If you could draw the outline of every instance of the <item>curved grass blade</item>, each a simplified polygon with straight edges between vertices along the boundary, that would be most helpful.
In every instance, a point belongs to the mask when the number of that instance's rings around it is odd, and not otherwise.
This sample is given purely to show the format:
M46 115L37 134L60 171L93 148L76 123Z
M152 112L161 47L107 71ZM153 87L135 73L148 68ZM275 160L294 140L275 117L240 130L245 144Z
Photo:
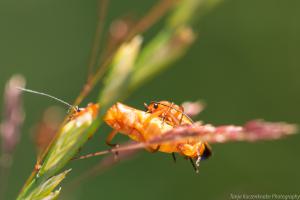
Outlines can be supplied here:
M63 172L58 175L52 177L47 180L43 183L42 183L33 190L32 192L25 196L21 196L17 199L33 200L42 199L50 199L48 200L56 199L58 196L60 192L60 188L57 190L53 192L52 192L60 183L66 176L67 173L71 171L71 169L70 169Z

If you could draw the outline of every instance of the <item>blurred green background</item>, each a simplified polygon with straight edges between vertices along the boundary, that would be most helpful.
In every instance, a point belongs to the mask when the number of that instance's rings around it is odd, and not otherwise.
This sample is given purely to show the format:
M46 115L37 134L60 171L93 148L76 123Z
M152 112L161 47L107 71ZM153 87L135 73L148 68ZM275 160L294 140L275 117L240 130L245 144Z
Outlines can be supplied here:
M226 0L199 21L199 37L186 56L166 72L161 74L138 90L125 103L142 109L143 102L154 100L167 100L179 103L184 101L202 99L209 105L197 119L217 125L224 124L242 124L250 119L261 118L271 121L285 121L299 124L300 80L300 0ZM73 162L68 166L74 169L63 183L61 199L186 199L230 199L230 194L300 193L300 186L299 134L277 141L250 143L236 143L213 145L214 155L210 160L201 163L200 174L195 174L189 163L182 158L174 165L170 156L161 153L151 154L144 151L131 160L123 162L102 174L81 183L79 187L64 193L65 186L81 173L97 163L102 157ZM85 1L81 0L29 0L25 1L9 0L0 0L0 94L2 94L5 82L15 73L23 74L27 80L27 87L33 89L50 93L67 101L72 102L78 94L86 78L87 65L96 23L96 0ZM39 120L44 109L50 106L59 104L43 97L28 94L24 95L26 119L22 132L22 140L16 151L16 155L10 178L7 199L14 199L33 168L36 154L31 137L32 126ZM133 13L140 18L155 2L144 2L136 0L110 1L107 22L129 13ZM108 148L104 145L104 138L110 129L101 127L95 137L88 142L82 153ZM95 101L98 88L81 105ZM150 38L156 31L155 27L146 36ZM118 139L125 141L126 137L119 135ZM0 98L1 106L4 98Z

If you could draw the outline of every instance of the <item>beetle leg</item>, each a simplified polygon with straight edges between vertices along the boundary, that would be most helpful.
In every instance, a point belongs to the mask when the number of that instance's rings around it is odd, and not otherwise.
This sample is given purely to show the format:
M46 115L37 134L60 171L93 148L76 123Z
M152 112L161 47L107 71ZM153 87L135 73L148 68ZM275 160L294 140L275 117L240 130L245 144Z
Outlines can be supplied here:
M193 167L197 169L196 171L198 174L199 163L200 165L201 156L202 156L205 149L205 144L201 142L199 142L193 145L187 144L181 144L177 147L180 153L190 158L190 162L192 159ZM196 163L194 163L193 158L196 158Z
M109 134L106 139L106 144L112 147L114 147L118 145L116 144L112 144L111 142L118 132L118 131L114 129L115 130L112 130Z
M180 126L181 125L184 115L184 107L183 106L179 106L181 112L181 116L179 122Z
M158 146L155 148L150 147L146 147L146 151L147 150L152 153L154 153L158 151L159 151L160 147L160 145L156 145Z
M189 158L189 159L192 165L194 170L195 170L196 173L199 173L199 169L198 168L195 164L193 159L190 157Z
M180 153L184 155L189 157L193 157L202 156L205 149L205 144L201 142L199 142L193 145L189 144L179 144L177 148Z
M176 156L174 152L172 152L172 157L175 164L176 162Z
M171 118L171 119L173 123L173 126L177 126L181 124L181 123L175 116L171 114L171 115L168 116Z
M162 123L164 123L167 115L171 112L170 111L173 107L174 103L172 102L170 106L169 105L166 111L162 113L162 117L163 121Z
M106 139L106 144L114 148L114 147L117 148L118 148L119 145L117 144L112 144L111 142L118 132L118 131L114 129L115 130L112 130L109 134ZM119 155L118 151L116 151L114 152L115 158L114 156L115 160L118 160L118 153Z

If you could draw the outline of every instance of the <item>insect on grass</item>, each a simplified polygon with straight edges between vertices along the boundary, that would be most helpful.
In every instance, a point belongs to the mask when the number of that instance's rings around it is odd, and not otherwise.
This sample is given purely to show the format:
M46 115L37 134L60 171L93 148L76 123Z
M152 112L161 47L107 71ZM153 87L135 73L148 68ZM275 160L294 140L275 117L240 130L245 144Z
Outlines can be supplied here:
M193 122L177 108L178 106L171 103L167 104L165 100L164 103L158 104L162 106L159 111L153 110L147 112L130 107L120 103L114 104L107 112L104 117L104 121L114 129L108 136L106 140L106 143L113 146L111 142L118 132L128 136L128 137L137 142L146 143L157 137L161 136L175 127L179 125L180 119L185 123L192 124ZM190 159L195 169L199 164L200 160L208 158L211 154L211 147L204 141L202 141L198 138L193 139L189 138L178 141L161 143L149 145L145 147L148 151L153 152L161 151L160 152L172 154L172 155L175 160L175 153L178 153ZM154 109L159 107L154 102L153 107ZM196 164L194 164L194 160L196 160ZM83 156L79 158L85 158ZM170 106L174 106L174 108Z
M165 133L175 127L184 124L193 124L193 122L184 112L183 108L173 103L166 101L161 101L159 102L151 102L147 108L146 112L118 103L109 108L104 117L104 121L114 129L108 136L106 140L106 143L111 146L117 146L111 143L111 142L118 132L128 136L130 138L135 141L145 143L150 140ZM173 159L176 160L175 153L178 153L188 158L193 165L196 171L200 160L208 158L211 154L211 149L207 142L199 140L186 139L181 141L171 142L146 146L147 151L154 152L158 151L172 154ZM23 88L19 88L20 90L49 97L63 103L69 107L74 112L69 116L69 121L74 120L86 113L93 115L98 112L99 106L98 104L90 104L85 108L80 108L77 106L73 106L62 100L47 94ZM81 159L84 159L82 155ZM196 165L194 162L196 159Z
M75 125L79 127L82 122L82 121L81 117L93 119L94 117L95 119L97 115L99 110L99 105L97 104L90 103L84 108L79 108L78 106L74 106L63 100L53 96L46 93L40 92L33 90L32 90L19 87L17 89L21 90L22 91L39 95L45 96L49 98L53 99L65 105L69 108L68 112L69 114L67 118L66 124L64 124L64 127L68 127L68 122L70 125L70 122L75 122ZM41 155L39 155L36 163L34 169L35 171L39 171L41 167Z
M195 124L191 118L184 113L184 108L168 101L156 101L149 104L150 105L145 104L146 111L139 110L120 103L116 103L108 109L103 118L104 122L114 129L108 134L106 141L107 144L116 148L105 151L93 153L75 158L72 160L83 159L111 152L116 154L123 149L117 145L111 143L114 137L119 133L127 136L131 139L142 144L142 147L151 152L161 152L171 154L175 162L176 160L175 153L182 155L190 160L196 172L198 172L199 164L201 160L209 158L212 154L211 146L207 142L212 140L207 140L200 137L189 137L178 140L158 141L160 142L153 143L158 137L164 137L168 133L178 127L191 126ZM86 108L80 108L77 106L73 106L62 100L47 94L34 91L22 88L18 88L24 91L42 95L60 101L69 107L72 112L68 118L68 122L81 123L79 119L87 114L91 119L96 117L99 109L99 105L90 103ZM213 128L213 130L209 137L214 138L213 133L217 137L219 133L232 130L231 126L222 126L218 128ZM36 170L37 172L40 168L39 160L36 165ZM238 138L247 136L243 134L239 134ZM237 127L239 131L243 130L243 127ZM237 134L235 133L230 133L231 137Z
M152 114L152 117L157 116L162 118L163 122L169 123L170 125L174 127L182 125L187 125L192 124L194 123L192 119L184 112L184 107L182 106L176 105L175 103L167 101L152 101L148 106L145 102L144 104L146 111ZM199 166L199 162L201 158L201 157L206 158L207 158L212 155L211 148L208 144L209 143L204 143L199 146L204 145L201 147L205 149L204 150L202 154L202 156L199 149L195 150L197 151L198 158L196 164L198 166ZM193 160L190 156L189 158L195 169L195 166ZM176 160L175 154L173 151L172 156L174 160L175 162Z

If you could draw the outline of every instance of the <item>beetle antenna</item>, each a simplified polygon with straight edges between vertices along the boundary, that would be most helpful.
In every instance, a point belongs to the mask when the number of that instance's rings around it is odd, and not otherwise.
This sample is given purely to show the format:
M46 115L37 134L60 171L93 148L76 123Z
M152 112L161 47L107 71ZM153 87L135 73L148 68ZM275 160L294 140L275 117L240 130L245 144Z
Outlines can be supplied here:
M78 111L78 107L76 106L74 106L68 103L67 102L60 99L51 95L45 93L32 90L20 87L15 87L18 89L22 91L31 93L40 95L45 96L49 98L51 98L66 105L70 108L72 108L76 111Z

